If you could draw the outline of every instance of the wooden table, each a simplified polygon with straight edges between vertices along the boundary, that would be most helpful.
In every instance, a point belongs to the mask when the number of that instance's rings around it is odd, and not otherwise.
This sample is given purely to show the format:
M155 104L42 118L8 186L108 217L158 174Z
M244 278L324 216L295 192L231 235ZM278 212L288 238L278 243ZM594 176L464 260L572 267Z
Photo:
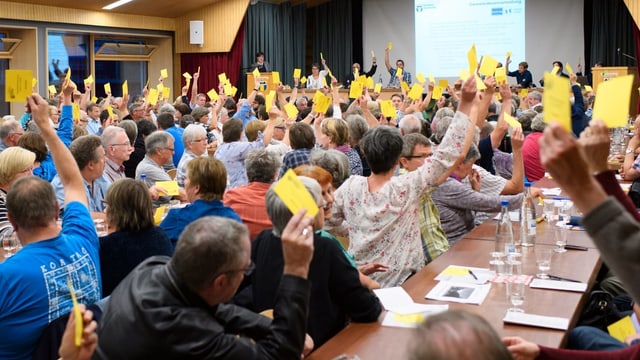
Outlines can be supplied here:
M587 251L571 251L561 254L553 254L551 274L583 281L591 284L585 293L578 293L527 288L524 310L529 313L570 318L570 327L574 326L596 276L601 264L598 251L592 248ZM381 327L381 321L384 316L384 311L378 322L366 324L352 323L310 355L310 359L331 359L341 354L357 355L362 359L406 358L408 347L413 333L412 329ZM449 265L460 265L476 267L488 267L490 253L494 248L494 242L485 240L465 238L454 245L449 251L442 255L405 282L402 286L411 296L416 303L442 303L423 298L436 283L434 277ZM504 324L502 320L509 305L504 284L492 284L492 289L481 306L449 303L450 309L463 309L482 315L496 329L500 336L515 335L543 345L555 347L564 346L567 334L563 331ZM522 258L524 274L536 274L535 256L532 248L524 248Z

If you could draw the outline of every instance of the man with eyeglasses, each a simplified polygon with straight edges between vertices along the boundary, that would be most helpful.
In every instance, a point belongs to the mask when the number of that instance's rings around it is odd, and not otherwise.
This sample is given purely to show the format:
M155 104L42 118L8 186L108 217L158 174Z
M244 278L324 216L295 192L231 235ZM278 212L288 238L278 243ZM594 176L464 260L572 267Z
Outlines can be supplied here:
M9 119L4 122L0 127L0 152L11 146L17 146L18 141L24 133L24 131L22 127L18 121L14 119Z
M307 279L310 261L313 256L313 231L310 217L305 217L302 209L289 222L281 235L284 264L272 320L243 308L226 303L236 292L245 277L252 272L251 247L247 227L234 220L218 217L207 217L199 219L187 226L180 237L173 257L157 256L147 259L128 275L113 292L100 322L100 338L94 359L148 358L257 359L300 359L302 353L312 350L305 342L306 318L311 286Z
M106 161L104 172L108 180L112 183L118 180L126 177L123 163L129 159L133 149L125 130L122 128L115 126L110 126L103 130L102 138L105 151Z
M144 180L150 191L152 198L155 198L153 191L156 182L161 181L168 181L172 180L169 174L163 169L163 165L171 161L175 150L173 137L165 131L155 131L146 137L145 141L146 153L145 158L136 166L135 177L136 180ZM183 189L180 189L179 199L186 199L186 195ZM170 200L170 196L163 196L161 200L166 203Z

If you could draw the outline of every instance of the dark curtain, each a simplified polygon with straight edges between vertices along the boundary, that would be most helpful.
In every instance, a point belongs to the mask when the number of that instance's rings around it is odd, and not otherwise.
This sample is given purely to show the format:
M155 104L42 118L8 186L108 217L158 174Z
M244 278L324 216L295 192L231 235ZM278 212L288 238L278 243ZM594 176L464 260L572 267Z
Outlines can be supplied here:
M588 52L588 59L589 63L585 63L589 70L593 64L600 61L605 66L636 66L638 62L628 56L635 57L636 51L636 45L634 39L634 28L637 27L623 0L585 0L585 11L585 15L591 14L591 19L585 19L585 43L590 38L589 47L584 49ZM586 29L587 23L591 25L590 29ZM590 37L587 36L587 31L590 31Z
M249 6L245 20L246 28L246 35L242 47L243 51L241 72L243 80L242 84L244 88L246 84L245 72L254 70L249 66L255 62L255 54L260 51L265 52L265 60L271 65L272 71L279 71L282 83L293 85L293 68L304 68L304 56L306 29L306 5L300 5L292 6L290 2L283 3L279 5L262 2Z
M309 10L309 15L314 26L313 41L311 61L313 62L320 63L320 52L322 52L327 64L338 81L342 82L351 70L351 65L354 61L353 40L355 35L353 29L354 25L353 16L362 17L362 11L361 1L356 2L361 4L359 9L353 9L357 5L354 0L342 0L340 1L334 1L314 7ZM362 38L362 22L360 19L360 38ZM361 61L362 55L362 45L360 41L360 52L359 56ZM310 73L310 66L307 70L307 74ZM368 71L369 62L365 66Z
M226 53L181 53L181 73L187 72L192 73L196 72L200 65L200 78L198 82L198 91L205 94L212 89L218 89L218 74L225 72L227 77L234 86L241 88L238 86L246 80L239 77L242 58L242 46L245 36L245 27L244 22L240 27L230 51ZM240 89L236 96L240 96ZM189 97L191 93L189 89Z

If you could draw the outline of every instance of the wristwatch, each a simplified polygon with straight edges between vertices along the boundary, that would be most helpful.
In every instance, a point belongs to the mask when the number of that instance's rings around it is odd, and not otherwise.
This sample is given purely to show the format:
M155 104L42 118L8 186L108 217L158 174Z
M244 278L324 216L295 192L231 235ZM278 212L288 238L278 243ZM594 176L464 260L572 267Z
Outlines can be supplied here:
M627 147L625 154L628 155L634 153L634 149L628 148Z

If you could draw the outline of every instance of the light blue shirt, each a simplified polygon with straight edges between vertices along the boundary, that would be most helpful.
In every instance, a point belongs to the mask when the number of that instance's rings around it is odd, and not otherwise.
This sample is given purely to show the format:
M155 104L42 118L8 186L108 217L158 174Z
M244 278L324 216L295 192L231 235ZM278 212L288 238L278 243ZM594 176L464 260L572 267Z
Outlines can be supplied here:
M105 208L103 201L105 199L107 191L111 183L104 174L93 182L93 189L89 183L84 179L83 180L86 192L89 212L103 212ZM59 175L56 175L51 183L54 189L56 196L61 208L64 208L64 188L61 182Z
M89 134L96 135L100 135L101 133L101 129L102 129L100 121L89 118L88 121L86 128Z

